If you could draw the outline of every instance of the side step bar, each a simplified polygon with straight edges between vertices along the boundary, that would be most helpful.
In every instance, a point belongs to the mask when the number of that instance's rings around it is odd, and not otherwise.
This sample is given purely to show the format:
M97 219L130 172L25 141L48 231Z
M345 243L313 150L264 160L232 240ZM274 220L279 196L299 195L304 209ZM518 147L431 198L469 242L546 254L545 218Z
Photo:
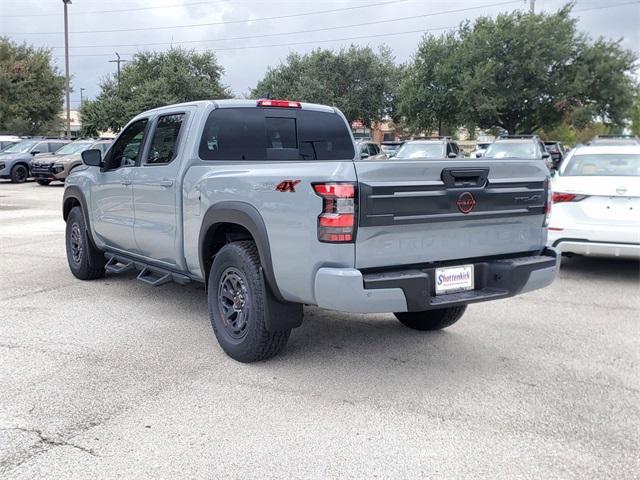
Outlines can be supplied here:
M105 266L106 271L112 273L122 273L134 271L139 271L137 278L140 281L152 286L159 286L170 282L174 282L183 285L187 284L191 282L191 278L186 275L139 261L122 255L107 252L104 257L108 260Z

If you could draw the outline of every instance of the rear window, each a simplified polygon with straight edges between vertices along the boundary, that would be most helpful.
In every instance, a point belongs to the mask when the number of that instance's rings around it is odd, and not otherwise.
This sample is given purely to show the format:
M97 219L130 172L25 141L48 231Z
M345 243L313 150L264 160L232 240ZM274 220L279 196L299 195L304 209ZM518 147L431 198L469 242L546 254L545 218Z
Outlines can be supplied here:
M640 154L585 154L583 155L574 155L565 168L562 174L566 176L640 176Z
M512 158L535 159L540 158L535 143L529 142L518 142L508 143L494 143L490 145L485 154L484 157L489 158Z
M347 126L341 117L333 113L304 110L290 110L262 108L223 108L213 110L206 121L199 148L199 156L204 160L239 160L252 161L275 160L351 160L354 156L353 144Z
M444 149L442 143L405 143L398 151L395 158L399 159L442 158L444 157Z

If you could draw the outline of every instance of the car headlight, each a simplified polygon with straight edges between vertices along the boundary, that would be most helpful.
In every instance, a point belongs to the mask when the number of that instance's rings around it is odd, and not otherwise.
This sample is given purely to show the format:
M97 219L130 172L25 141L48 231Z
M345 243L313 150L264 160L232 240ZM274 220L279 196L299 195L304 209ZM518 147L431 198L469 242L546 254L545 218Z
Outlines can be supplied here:
M52 168L53 173L56 174L57 174L63 171L64 169L65 168L61 165L54 165Z
M5 167L6 166L4 162L0 162L0 170L3 170Z

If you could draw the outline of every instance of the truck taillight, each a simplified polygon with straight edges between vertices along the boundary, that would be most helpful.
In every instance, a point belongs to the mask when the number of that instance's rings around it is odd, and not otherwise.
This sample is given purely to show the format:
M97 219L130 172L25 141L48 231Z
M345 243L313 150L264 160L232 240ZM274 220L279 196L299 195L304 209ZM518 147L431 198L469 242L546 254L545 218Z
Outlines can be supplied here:
M314 190L323 200L323 206L321 214L318 217L318 240L322 242L333 243L349 243L353 242L355 238L356 222L356 185L352 183L318 183L313 185Z
M546 190L545 215L543 226L548 227L551 218L551 214L553 201L552 184L550 178L547 178L545 184Z

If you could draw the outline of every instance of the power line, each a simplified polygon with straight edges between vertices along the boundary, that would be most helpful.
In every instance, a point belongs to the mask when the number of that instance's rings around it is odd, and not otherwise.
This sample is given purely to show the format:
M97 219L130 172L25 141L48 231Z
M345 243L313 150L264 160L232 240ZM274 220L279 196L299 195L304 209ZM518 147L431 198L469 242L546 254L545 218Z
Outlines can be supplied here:
M455 29L459 26L451 26L447 27L442 27L427 29L410 30L399 32L385 33L330 39L274 44L232 47L216 48L212 50L217 51L242 50L246 49L265 48L288 46L292 46L341 41L354 40L360 39L399 35L415 33L424 33L434 31ZM79 54L77 55L71 55L72 58L79 57L93 57L110 56L110 54ZM196 51L207 51L212 49L203 48L205 49L193 49ZM134 55L139 52L130 52L129 53L125 53L122 55Z
M520 3L520 0L515 0L508 2L502 2L491 4L486 4L480 7L471 7L424 14L407 16L383 20L378 20L346 25L318 28L285 32L221 38L202 40L194 40L148 43L124 44L111 44L81 45L75 46L72 48L129 47L140 47L181 44L194 43L205 43L223 41L230 41L259 38L276 37L286 35L314 33L339 29L389 23L453 13L457 13L474 9L485 8L504 5L508 3ZM51 48L62 48L57 46Z
M160 5L145 7L128 8L124 9L100 10L86 11L74 12L73 17L80 15L96 14L100 14L122 12L142 11L147 10L183 7L202 5L215 5L221 3L227 3L232 0L219 0L214 2L210 1L204 1L185 3L165 5ZM26 14L4 15L4 18L33 17L40 17L45 16L50 17L56 15L55 13L44 13L40 14Z
M596 7L592 7L576 10L573 12L576 13L594 10L617 7L622 6L634 4L640 4L640 1L636 0L634 1L630 1L622 3L606 5Z
M103 33L129 32L138 31L164 30L173 29L235 24L253 22L284 19L308 16L320 14L340 12L373 7L378 6L394 4L410 1L411 0L388 0L383 2L369 3L365 5L345 7L334 9L320 10L291 14L257 18L206 23L155 27L148 27L121 29L103 30L89 30L70 32L73 34ZM62 32L56 31L54 32L20 32L6 33L9 35L44 35L59 34Z

